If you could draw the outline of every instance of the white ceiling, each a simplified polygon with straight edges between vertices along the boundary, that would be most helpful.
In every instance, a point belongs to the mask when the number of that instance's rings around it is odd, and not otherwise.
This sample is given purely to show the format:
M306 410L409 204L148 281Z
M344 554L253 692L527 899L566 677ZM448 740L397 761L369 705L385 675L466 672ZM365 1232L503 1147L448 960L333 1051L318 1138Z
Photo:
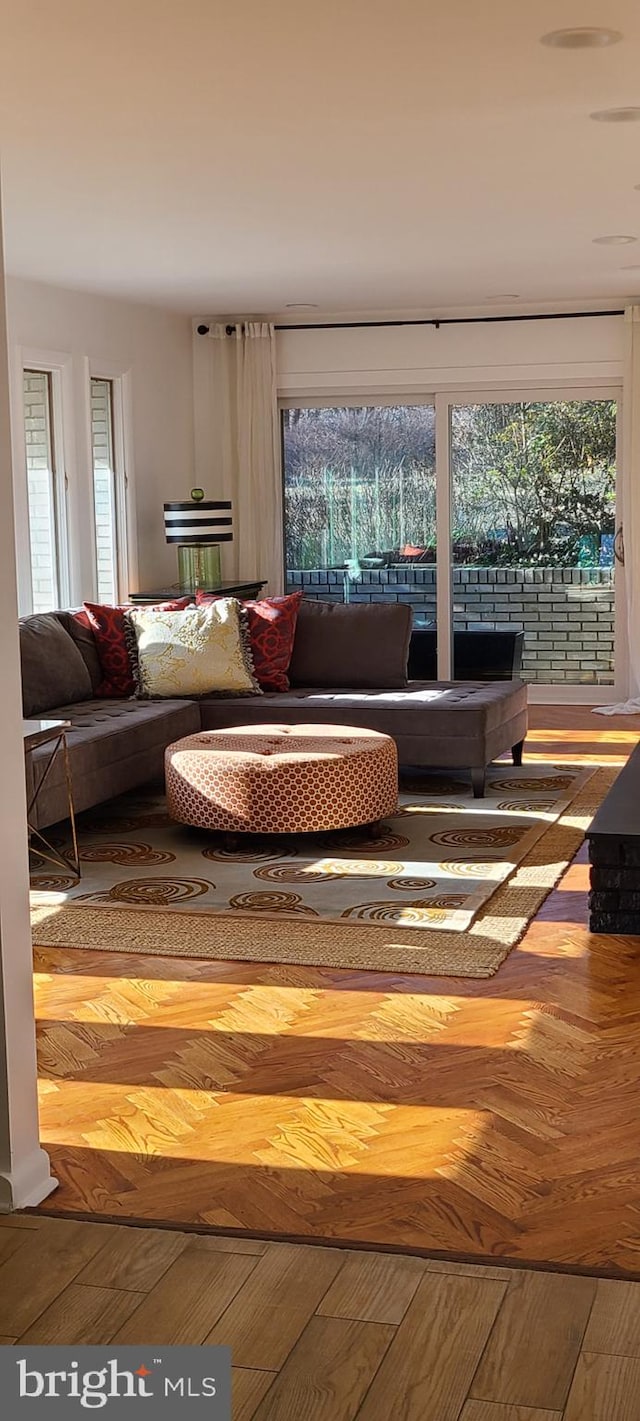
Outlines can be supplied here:
M611 300L640 291L640 273L623 269L640 261L640 246L593 246L593 237L609 233L640 234L640 124L614 125L589 121L591 110L640 103L640 5L634 0L274 0L0 0L0 125L3 153L7 269L14 275L161 304L185 312L283 312L288 302L316 302L322 311L446 309L480 304L488 297L517 292L524 303ZM608 25L623 31L624 42L600 50L562 51L539 45L544 32L572 25Z

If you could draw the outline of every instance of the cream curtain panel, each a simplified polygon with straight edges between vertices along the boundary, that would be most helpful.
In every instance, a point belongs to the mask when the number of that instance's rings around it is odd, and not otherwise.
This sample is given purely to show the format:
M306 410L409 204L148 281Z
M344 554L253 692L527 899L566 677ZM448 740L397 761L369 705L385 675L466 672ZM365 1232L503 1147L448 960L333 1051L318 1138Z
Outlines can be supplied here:
M208 376L210 473L203 464L200 475L209 497L229 497L233 503L234 541L225 552L226 571L231 577L267 579L270 596L283 591L283 530L282 485L276 375L274 327L266 322L238 323L230 336L224 324L211 325L205 342L210 359Z
M629 699L625 702L594 708L601 715L640 713L640 306L631 306L625 312L625 348L623 385L622 436L622 455L621 464L624 502L622 510L624 541L624 568L618 566L616 571L617 589L622 583L627 617L629 671Z

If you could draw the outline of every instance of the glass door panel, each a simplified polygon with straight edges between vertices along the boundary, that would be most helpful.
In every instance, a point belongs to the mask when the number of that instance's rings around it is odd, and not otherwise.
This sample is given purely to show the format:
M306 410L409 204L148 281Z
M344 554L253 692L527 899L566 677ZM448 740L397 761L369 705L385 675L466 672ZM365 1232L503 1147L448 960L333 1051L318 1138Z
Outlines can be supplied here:
M450 429L452 585L455 675L468 680L474 662L486 672L488 657L508 675L509 645L522 657L521 673L525 680L550 685L612 685L614 681L614 559L616 451L616 400L602 398L452 404Z
M415 625L429 635L422 637L425 675L430 667L435 678L436 632L436 537L435 414L432 404L382 404L353 406L284 408L282 415L285 515L286 576L290 591L302 587L306 595L323 600L366 602L408 602L413 606Z

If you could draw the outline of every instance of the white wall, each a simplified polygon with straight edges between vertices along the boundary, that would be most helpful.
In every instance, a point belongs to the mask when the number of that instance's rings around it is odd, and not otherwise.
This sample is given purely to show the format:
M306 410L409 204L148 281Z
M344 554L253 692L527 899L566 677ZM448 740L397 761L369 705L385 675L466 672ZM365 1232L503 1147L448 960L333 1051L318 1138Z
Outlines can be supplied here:
M72 601L91 596L90 572L81 552L92 536L91 511L89 400L88 373L110 375L129 372L131 444L127 469L134 483L138 568L131 578L141 588L175 582L177 575L175 553L163 540L163 500L187 496L193 482L193 399L191 322L186 318L154 308L10 278L6 286L10 355L14 380L19 372L22 352L50 352L65 363L65 389L74 414L65 434L65 459L69 483L69 515L73 541L80 551L73 573ZM23 587L28 573L28 527L21 447L22 434L14 402L14 458L18 475L16 490L19 560Z

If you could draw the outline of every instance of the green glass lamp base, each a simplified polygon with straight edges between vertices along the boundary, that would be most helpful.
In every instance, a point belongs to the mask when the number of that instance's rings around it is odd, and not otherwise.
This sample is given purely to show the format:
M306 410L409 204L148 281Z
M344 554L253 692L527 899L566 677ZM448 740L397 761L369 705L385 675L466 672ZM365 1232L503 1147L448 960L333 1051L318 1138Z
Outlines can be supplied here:
M178 559L179 581L181 592L194 593L200 589L207 590L215 590L221 585L220 546L213 544L198 545L178 545Z

